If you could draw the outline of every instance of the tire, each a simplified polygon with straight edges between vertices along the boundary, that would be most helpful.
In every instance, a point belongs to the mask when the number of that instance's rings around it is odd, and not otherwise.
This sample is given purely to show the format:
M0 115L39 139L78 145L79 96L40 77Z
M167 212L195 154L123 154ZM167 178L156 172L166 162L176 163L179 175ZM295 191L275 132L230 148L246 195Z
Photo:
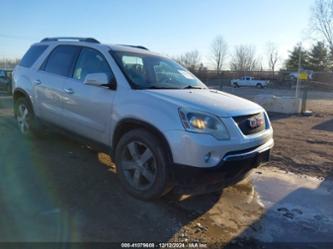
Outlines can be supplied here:
M12 95L12 88L11 83L9 83L6 88L7 93L10 95Z
M234 88L239 88L239 85L236 83L233 84Z
M158 139L149 132L143 129L136 129L128 132L121 137L119 142L116 147L115 152L115 160L117 167L117 173L120 180L126 191L135 197L144 200L150 200L159 198L171 190L170 161L165 150Z
M258 83L256 84L257 88L262 88L260 89L264 88L262 84L260 83Z
M29 101L24 97L20 97L15 101L14 105L14 109L15 117L17 121L18 127L21 134L27 137L31 137L31 136L36 134L39 126L35 118L32 107Z

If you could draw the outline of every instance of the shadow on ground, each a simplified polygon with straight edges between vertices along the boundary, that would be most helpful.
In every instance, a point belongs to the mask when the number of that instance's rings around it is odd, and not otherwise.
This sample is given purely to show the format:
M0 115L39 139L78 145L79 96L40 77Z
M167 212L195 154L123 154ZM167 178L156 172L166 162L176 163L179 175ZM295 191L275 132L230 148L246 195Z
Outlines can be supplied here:
M333 119L329 119L331 120L328 120L324 122L313 127L313 129L321 130L326 131L333 132Z
M0 156L1 160L0 173L2 179L0 183L0 241L48 241L57 242L80 241L101 242L146 241L168 241L181 228L206 212L220 199L218 193L179 200L177 196L171 196L155 202L145 202L132 198L122 188L114 172L114 168L107 155L95 152L88 147L77 143L63 136L53 133L48 134L47 137L36 139L23 139L16 129L16 125L11 113L3 111L0 116ZM197 203L196 209L190 211L182 206L188 203Z
M132 198L122 188L115 174L115 168L107 155L95 152L90 148L53 132L40 139L23 139L18 132L12 115L10 98L5 97L7 101L0 101L0 241L41 241L64 242L87 241L91 242L162 241L203 238L207 242L211 241L217 243L216 247L220 249L222 244L235 238L227 247L234 248L262 248L277 247L276 242L282 242L282 248L304 248L304 244L294 244L317 242L310 248L324 248L322 242L330 241L333 233L333 214L332 208L333 183L328 180L323 181L305 178L301 175L289 173L273 173L271 168L265 173L261 170L255 170L253 181L241 187L230 187L221 192L186 198L170 195L166 198L155 202L145 202ZM283 124L289 115L273 116L272 119ZM327 171L326 177L332 179L332 172ZM202 226L191 229L199 221ZM317 140L308 140L317 144ZM332 168L327 161L327 168ZM188 232L193 234L181 236ZM286 139L290 139L289 133Z

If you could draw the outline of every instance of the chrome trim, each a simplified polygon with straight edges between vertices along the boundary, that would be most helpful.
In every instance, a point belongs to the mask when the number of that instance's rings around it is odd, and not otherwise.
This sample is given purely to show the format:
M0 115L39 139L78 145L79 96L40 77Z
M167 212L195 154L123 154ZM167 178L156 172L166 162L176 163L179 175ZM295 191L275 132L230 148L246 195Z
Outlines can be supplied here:
M64 91L68 94L73 94L74 92L72 88L64 88Z
M226 161L237 160L241 159L254 157L254 156L258 154L266 151L271 149L274 145L274 141L275 140L271 139L269 141L253 150L248 152L236 154L225 156L223 159L224 163Z

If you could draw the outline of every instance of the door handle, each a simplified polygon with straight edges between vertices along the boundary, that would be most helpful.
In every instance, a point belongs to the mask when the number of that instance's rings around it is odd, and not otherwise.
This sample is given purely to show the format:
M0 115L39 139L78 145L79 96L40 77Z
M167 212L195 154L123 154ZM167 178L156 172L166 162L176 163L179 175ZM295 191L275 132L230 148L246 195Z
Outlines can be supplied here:
M37 79L37 81L36 79L33 83L37 86L37 85L41 85L43 83L41 81Z
M65 88L64 91L68 94L73 94L74 92L72 88Z

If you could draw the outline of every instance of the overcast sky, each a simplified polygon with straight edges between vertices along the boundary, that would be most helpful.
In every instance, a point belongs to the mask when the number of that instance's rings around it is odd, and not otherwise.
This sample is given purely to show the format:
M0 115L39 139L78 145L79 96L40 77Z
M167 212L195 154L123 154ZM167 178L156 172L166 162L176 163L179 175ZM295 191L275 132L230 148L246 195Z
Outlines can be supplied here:
M208 63L209 46L216 35L221 34L228 43L230 55L232 53L234 46L242 44L255 46L257 56L262 58L265 67L266 58L265 53L267 41L274 42L279 49L282 59L286 58L290 49L298 42L302 41L307 47L311 42L308 30L311 8L315 0L204 0L174 0L156 1L140 0L136 1L124 0L115 1L107 0L86 1L72 0L43 1L31 0L27 1L12 0L1 2L0 28L0 58L20 58L31 44L40 40L45 37L56 36L73 36L94 37L104 43L142 44L157 52L174 56L190 50L198 49L204 62Z

